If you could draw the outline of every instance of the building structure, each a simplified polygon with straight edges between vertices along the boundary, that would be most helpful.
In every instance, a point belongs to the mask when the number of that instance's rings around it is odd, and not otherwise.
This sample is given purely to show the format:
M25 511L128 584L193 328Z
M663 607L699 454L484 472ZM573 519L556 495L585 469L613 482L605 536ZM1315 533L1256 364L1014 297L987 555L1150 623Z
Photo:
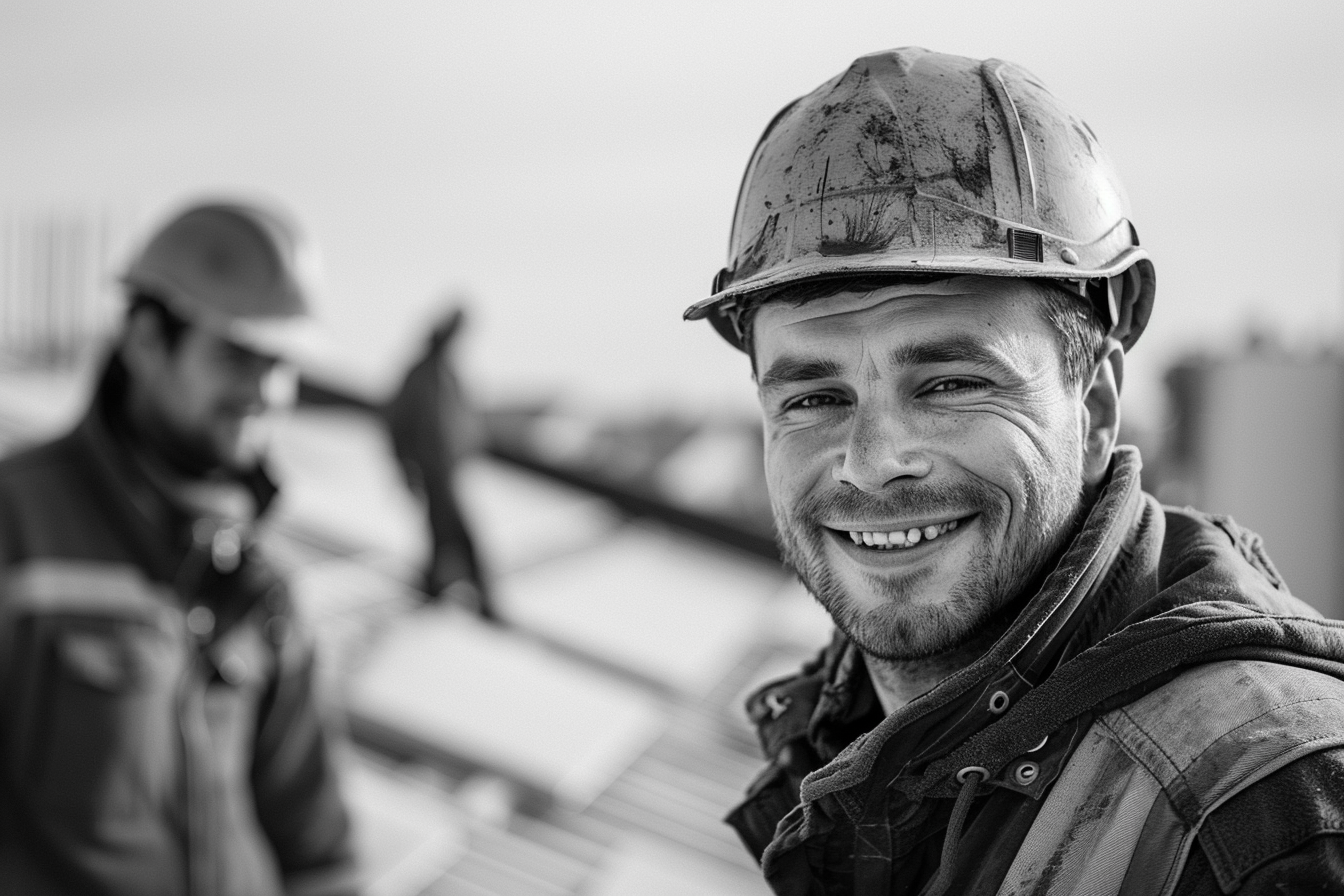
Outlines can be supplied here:
M1157 496L1168 503L1193 504L1214 513L1227 514L1262 536L1272 559L1294 593L1330 618L1344 618L1344 355L1337 351L1289 352L1253 339L1245 351L1236 355L1191 357L1173 366L1166 378L1173 420L1165 450L1165 477Z

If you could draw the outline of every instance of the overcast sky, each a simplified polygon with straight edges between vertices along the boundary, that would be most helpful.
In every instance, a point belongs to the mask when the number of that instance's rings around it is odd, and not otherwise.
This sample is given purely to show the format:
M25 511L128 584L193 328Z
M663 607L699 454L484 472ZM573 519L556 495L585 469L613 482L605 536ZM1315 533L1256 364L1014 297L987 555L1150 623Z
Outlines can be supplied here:
M1159 287L1153 324L1131 359L1128 389L1150 407L1164 363L1201 340L1228 346L1252 320L1274 323L1296 343L1333 337L1344 323L1344 177L1338 157L1344 113L1344 69L1337 61L1344 5L1337 2L879 3L695 0L672 3L596 2L156 2L0 1L0 209L111 209L144 224L187 195L238 190L281 198L305 223L321 246L326 270L323 310L351 374L376 389L388 383L446 290L465 290L474 310L464 358L471 381L485 395L564 393L571 401L751 405L747 364L701 325L681 324L681 309L703 295L723 259L735 190L756 137L779 108L874 50L905 45L1014 61L1031 70L1092 125L1126 179L1135 223L1157 266Z

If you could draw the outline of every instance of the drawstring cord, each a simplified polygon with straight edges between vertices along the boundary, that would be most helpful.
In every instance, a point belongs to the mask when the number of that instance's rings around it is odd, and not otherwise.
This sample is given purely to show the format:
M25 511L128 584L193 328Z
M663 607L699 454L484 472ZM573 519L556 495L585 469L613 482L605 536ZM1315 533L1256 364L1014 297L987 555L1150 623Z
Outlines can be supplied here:
M973 766L960 770L956 776L961 788L957 796L945 834L938 873L921 896L942 896L950 885L954 872L956 853L964 826L979 783L989 777L987 769L977 766Z

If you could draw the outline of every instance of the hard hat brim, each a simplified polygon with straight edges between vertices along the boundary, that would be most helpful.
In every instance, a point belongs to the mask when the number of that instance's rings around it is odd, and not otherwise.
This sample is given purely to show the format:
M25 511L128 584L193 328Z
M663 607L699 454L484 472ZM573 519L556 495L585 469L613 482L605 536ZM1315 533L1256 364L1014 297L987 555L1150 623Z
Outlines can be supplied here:
M325 341L320 326L311 317L271 318L236 318L226 322L221 328L207 327L227 340L257 354L297 364L309 361L317 354Z
M976 275L998 277L1070 280L1078 281L1117 275L1148 255L1144 249L1134 246L1120 253L1104 265L1082 269L1077 266L978 256L934 258L924 253L912 253L906 258L892 255L813 259L773 268L766 274L742 279L689 306L683 314L685 320L698 320L709 316L717 306L741 299L751 294L805 281L890 274L894 276L917 274Z

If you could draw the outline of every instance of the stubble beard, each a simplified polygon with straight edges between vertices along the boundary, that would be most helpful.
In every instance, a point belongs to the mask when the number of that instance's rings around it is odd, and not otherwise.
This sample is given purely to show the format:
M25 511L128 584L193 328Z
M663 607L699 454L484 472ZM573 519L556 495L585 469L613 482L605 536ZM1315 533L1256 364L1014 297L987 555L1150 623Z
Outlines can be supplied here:
M997 558L987 535L1000 529L1008 512L995 489L974 477L952 483L896 482L880 496L847 489L806 496L794 509L773 502L779 544L784 560L848 638L868 657L891 662L923 661L995 640L1011 621L1000 612L1025 596L1024 591L1038 582L1071 535L1082 512L1081 460L1069 468L1026 474L1019 521ZM826 558L828 533L818 519L879 519L899 516L938 518L951 509L976 508L980 541L943 602L915 606L911 602L929 573L926 569L897 577L861 573L877 605L865 609L848 590Z
M199 421L187 426L166 414L157 412L147 415L141 435L146 444L169 466L189 478L202 478L216 473L235 474L246 472L257 464L264 451L269 434L266 421L256 417L244 416L237 419Z

